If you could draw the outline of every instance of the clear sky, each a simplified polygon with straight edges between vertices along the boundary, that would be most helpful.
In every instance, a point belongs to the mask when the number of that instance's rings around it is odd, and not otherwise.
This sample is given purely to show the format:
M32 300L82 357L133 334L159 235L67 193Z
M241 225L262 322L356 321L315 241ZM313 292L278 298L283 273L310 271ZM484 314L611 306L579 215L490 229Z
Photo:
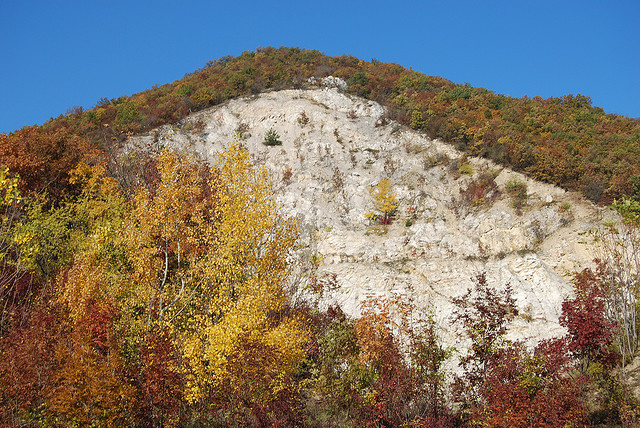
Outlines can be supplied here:
M442 76L457 83L468 83L511 96L557 96L580 93L592 97L593 103L606 111L637 118L640 114L640 1L563 1L382 1L374 0L276 1L108 0L0 0L0 132L8 132L26 125L40 124L74 106L93 107L100 98L134 94L157 84L169 83L221 56L238 54L262 46L288 46L316 49L329 55L351 54L367 61L373 58L399 64L430 75Z

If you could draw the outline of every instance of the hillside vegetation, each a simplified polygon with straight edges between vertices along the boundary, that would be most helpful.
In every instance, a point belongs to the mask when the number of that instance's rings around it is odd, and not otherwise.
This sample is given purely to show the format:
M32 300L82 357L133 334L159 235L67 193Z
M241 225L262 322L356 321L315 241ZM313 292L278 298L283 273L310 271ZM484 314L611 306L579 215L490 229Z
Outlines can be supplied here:
M92 110L75 109L44 124L0 136L0 426L396 426L419 427L489 426L540 427L639 423L640 409L623 370L637 354L639 205L638 120L605 114L581 95L556 99L514 99L376 61L366 62L350 56L328 57L316 51L265 48L233 58L223 58L177 81L128 97L101 101ZM267 170L255 166L243 144L232 144L209 165L189 154L166 149L157 154L129 153L128 163L118 162L125 139L134 134L183 120L188 114L242 95L308 85L308 78L331 75L347 81L347 92L376 100L389 108L379 121L394 119L452 143L474 155L488 156L538 178L580 190L601 204L622 197L615 205L626 222L609 226L601 235L602 259L594 271L586 269L574 276L574 295L563 303L560 321L568 335L541 342L533 349L506 339L507 325L519 313L509 283L490 288L485 274L479 272L471 289L452 300L454 321L471 348L459 358L459 374L447 378L442 367L453 351L442 346L434 318L400 295L364 301L361 318L351 319L338 307L318 305L323 295L338 286L339 278L318 275L319 257L298 260L299 223L281 215ZM393 221L397 203L391 183L380 183L373 195L378 213L369 218L382 233ZM514 206L518 204L518 183L513 184Z
M320 78L332 75L348 81L347 92L371 99L387 107L391 118L450 143L470 154L487 157L537 179L582 192L595 203L608 203L623 196L640 198L640 120L604 113L601 108L592 106L590 98L582 95L568 95L558 98L514 98L500 95L486 89L453 83L441 77L434 77L399 66L374 60L367 62L351 56L329 57L317 51L292 48L261 48L254 52L247 52L238 57L223 57L177 81L130 96L111 100L101 99L92 110L70 109L67 115L51 120L40 127L29 127L1 137L0 162L32 181L41 161L53 168L36 185L54 187L62 185L53 176L64 175L65 166L74 162L78 144L87 143L108 152L128 135L180 120L189 114L239 96L270 90L305 87L310 77Z

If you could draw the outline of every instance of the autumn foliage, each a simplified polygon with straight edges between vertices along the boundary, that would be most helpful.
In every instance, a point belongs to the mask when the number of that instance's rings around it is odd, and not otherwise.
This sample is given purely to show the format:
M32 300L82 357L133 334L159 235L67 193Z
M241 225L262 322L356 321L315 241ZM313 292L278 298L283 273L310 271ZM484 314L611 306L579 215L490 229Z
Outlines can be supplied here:
M582 370L586 373L590 364L596 362L602 363L609 367L615 366L618 361L618 356L613 348L615 333L617 327L616 322L608 316L606 304L606 290L602 278L588 268L576 275L574 281L575 297L565 300L562 306L562 315L560 319L561 324L566 327L569 333L569 349L582 364Z
M92 110L77 109L44 124L0 136L0 426L406 426L415 427L492 426L535 427L578 426L601 423L634 425L640 417L638 403L619 375L620 354L624 365L637 347L637 264L624 271L621 260L637 261L636 223L626 222L623 237L612 227L606 261L595 271L585 270L574 277L574 293L563 303L561 320L568 336L540 343L532 349L506 339L510 323L519 311L508 284L490 285L485 274L474 277L474 288L454 299L454 321L470 345L468 354L442 348L437 323L400 291L366 298L361 307L362 317L353 320L336 307L321 308L314 299L299 300L300 278L295 278L298 225L279 211L266 170L254 166L245 148L234 142L210 165L186 153L167 151L116 157L128 135L180 120L190 113L239 96L265 90L307 87L310 77L338 76L348 83L346 91L383 103L389 111L379 123L392 119L452 143L469 154L488 157L540 179L583 191L591 200L605 202L627 195L619 205L634 214L640 194L639 121L605 113L580 94L554 98L512 98L383 63L362 61L350 56L328 57L318 52L291 48L261 48L254 52L220 59L178 81L126 97L100 100ZM460 194L470 207L489 203L497 192L492 176L486 172ZM382 179L371 195L381 222L390 224L397 203L390 181ZM339 276L320 278L312 268L308 273L308 291L319 294L339 286ZM444 368L453 361L460 361L455 383ZM620 253L618 243L633 242ZM628 296L621 307L620 291Z
M301 279L291 277L298 230L296 222L280 216L266 171L253 166L245 148L234 142L211 167L184 153L162 151L147 165L145 185L124 192L104 164L80 163L66 174L77 190L64 201L46 206L39 198L22 196L16 176L2 172L5 306L0 343L0 408L3 425L185 426L191 424L234 426L411 426L415 427L492 426L536 427L583 426L595 421L632 423L638 419L637 404L615 372L618 361L615 321L609 312L606 269L575 275L575 294L564 302L561 320L569 336L541 343L532 350L506 339L510 321L519 313L509 285L491 286L483 273L474 278L474 287L455 299L453 320L470 343L469 352L459 356L460 372L452 383L444 368L454 353L442 347L434 318L416 308L409 291L366 297L358 319L351 319L334 306L320 310L316 300L292 300ZM339 277L319 277L311 267L308 288L318 294L337 288ZM21 289L16 274L33 282L19 300L11 297ZM394 195L388 188L379 199L386 203Z
M186 155L168 151L157 155L158 179L127 197L103 166L82 163L67 173L79 192L64 205L12 214L13 204L20 199L15 180L8 176L4 180L6 216L22 216L20 220L2 222L20 231L31 223L48 224L68 232L53 234L73 256L47 261L52 267L40 271L50 274L47 294L41 294L49 306L30 306L30 300L17 301L9 293L2 296L5 309L10 308L3 336L3 420L40 420L48 423L117 426L140 424L178 425L188 419L231 421L259 425L284 417L283 409L288 409L290 419L300 418L295 405L299 391L293 379L306 354L307 334L304 314L288 306L289 257L297 236L297 224L279 216L266 170L252 168L246 149L236 144L223 153L215 167L209 167ZM23 254L13 255L8 245L6 256L18 257L16 262L7 266L15 271ZM40 254L42 247L34 247L30 256ZM7 243L16 231L6 230ZM57 222L63 212L67 221ZM12 277L5 276L4 288Z
M453 301L457 307L455 317L462 325L471 342L471 347L467 355L461 359L460 364L464 369L463 375L458 377L454 386L454 392L463 406L462 418L472 425L490 426L531 427L584 426L587 422L587 410L582 399L579 381L569 375L573 362L569 357L566 343L561 339L540 343L531 353L520 343L506 341L507 322L518 313L508 285L501 291L489 286L485 274L475 277L475 288Z
M481 88L457 84L440 77L430 76L389 63L363 61L351 56L328 57L315 50L266 47L234 57L224 57L211 62L180 80L127 97L101 100L90 110L76 109L39 127L31 127L0 137L0 164L5 164L39 189L64 185L64 180L58 182L70 168L69 164L82 152L76 148L91 147L112 155L128 135L165 124L178 122L189 114L239 96L265 91L309 86L308 78L320 79L330 75L344 79L348 85L347 91L381 103L389 109L388 117L450 143L472 155L483 156L528 174L534 178L581 191L592 201L610 203L614 198L638 196L639 158L635 148L640 141L640 121L607 113L600 108L592 106L590 98L581 94L547 98L535 97L512 98Z

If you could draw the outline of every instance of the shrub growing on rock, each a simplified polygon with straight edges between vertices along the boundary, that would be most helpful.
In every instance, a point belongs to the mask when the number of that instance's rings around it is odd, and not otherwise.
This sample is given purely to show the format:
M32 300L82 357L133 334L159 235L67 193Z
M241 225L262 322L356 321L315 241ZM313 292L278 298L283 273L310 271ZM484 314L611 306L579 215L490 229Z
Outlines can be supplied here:
M528 195L527 194L527 184L523 181L517 178L511 178L505 183L505 187L507 192L511 197L512 201L512 206L519 212L526 203Z
M272 128L270 128L266 133L263 142L264 145L271 146L277 146L282 145L282 142L278 133Z
M471 207L490 206L500 193L495 182L495 176L493 172L490 171L482 173L471 181L465 189L460 189L462 200L466 205Z
M464 370L463 376L458 376L454 385L454 392L462 407L459 417L464 426L499 426L522 427L574 426L585 426L587 422L587 409L581 395L580 380L568 375L574 364L567 351L567 341L560 339L540 342L533 351L528 351L521 342L512 343L506 339L507 324L518 312L510 285L499 291L488 286L486 274L476 276L474 289L455 299L454 321L462 324L466 334L471 340L471 348L468 354L461 359L460 365Z

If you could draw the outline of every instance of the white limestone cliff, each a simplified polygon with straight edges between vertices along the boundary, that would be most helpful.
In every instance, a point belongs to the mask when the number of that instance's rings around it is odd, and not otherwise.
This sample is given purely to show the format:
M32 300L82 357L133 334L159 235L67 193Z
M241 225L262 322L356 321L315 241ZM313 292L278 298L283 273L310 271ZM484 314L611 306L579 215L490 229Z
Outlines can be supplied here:
M517 177L528 184L527 204L517 213L505 191L492 205L473 207L461 202L460 188L465 188L473 176L457 174L456 162L462 155L448 145L386 119L384 108L373 102L346 95L334 88L272 92L230 101L222 105L192 115L177 125L162 127L145 136L132 137L131 144L141 146L167 145L185 148L213 161L216 153L241 133L257 164L265 165L271 172L284 213L301 219L303 226L302 245L308 255L315 255L320 262L319 272L336 275L340 288L326 299L339 303L345 312L358 316L361 301L368 295L384 295L392 291L412 294L420 311L432 311L448 346L456 345L458 334L451 326L452 298L462 294L473 284L472 277L485 270L490 285L511 284L521 313L511 324L509 338L533 342L565 333L558 322L563 299L571 293L570 273L592 264L587 232L599 224L603 211L577 195L548 184L539 183L482 159L468 159L475 176L482 170L499 172L495 180L501 191L510 178ZM370 190L384 176L392 181L400 205L392 225L384 227L371 227L364 214L374 208ZM283 146L266 146L262 144L265 133L272 128L278 132Z

